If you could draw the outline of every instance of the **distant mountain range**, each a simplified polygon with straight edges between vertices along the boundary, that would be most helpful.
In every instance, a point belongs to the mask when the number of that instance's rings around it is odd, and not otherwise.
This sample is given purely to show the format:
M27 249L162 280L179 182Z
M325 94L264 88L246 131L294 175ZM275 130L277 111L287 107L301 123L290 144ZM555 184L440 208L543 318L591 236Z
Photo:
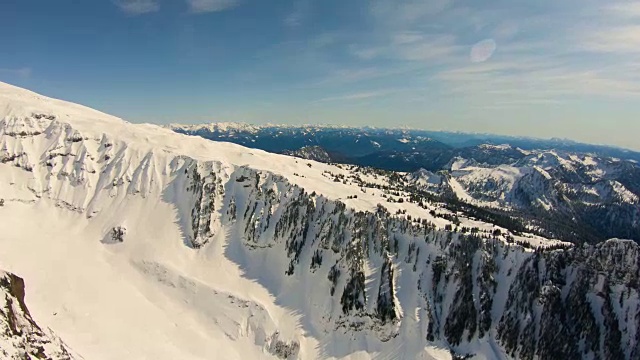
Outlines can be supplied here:
M586 144L564 139L541 139L496 135L403 129L363 128L351 127L308 125L303 126L281 125L252 125L240 123L213 123L200 125L186 125L172 124L168 127L179 133L197 135L210 140L226 141L275 153L291 153L305 147L316 146L323 148L335 162L376 167L396 171L414 171L422 168L433 171L439 170L457 156L464 156L480 145L509 145L509 151L505 151L502 155L506 155L510 152L517 157L522 156L516 151L554 150L616 158L640 162L640 152L609 146ZM487 158L490 163L504 163L503 159Z
M567 140L552 139L548 140L480 134L466 134L416 130L315 126L281 126L275 125L255 126L243 124L222 123L201 125L170 125L174 131L217 141L227 141L272 152L328 163L341 163L392 171L408 172L415 179L426 176L427 188L416 183L416 189L426 190L432 195L455 200L493 213L497 212L523 220L541 235L573 242L598 242L613 237L629 238L640 242L640 168L638 161L640 153L613 147L583 144Z

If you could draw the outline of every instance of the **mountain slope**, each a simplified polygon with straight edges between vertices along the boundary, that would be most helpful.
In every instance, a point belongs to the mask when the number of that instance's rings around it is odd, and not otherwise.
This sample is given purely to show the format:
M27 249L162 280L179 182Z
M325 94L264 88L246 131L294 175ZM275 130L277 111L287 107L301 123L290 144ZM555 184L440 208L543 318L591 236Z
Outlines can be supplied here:
M353 168L319 163L176 134L152 125L134 125L98 112L0 83L0 198L6 200L0 210L0 261L8 270L22 274L31 285L26 290L33 316L52 329L85 358L98 359L144 358L163 359L327 358L352 359L387 358L424 359L451 359L451 353L489 359L530 358L552 359L559 354L568 359L588 358L635 359L640 353L640 303L638 299L640 252L637 243L616 239L594 246L574 247L553 240L509 233L506 229L451 213L438 202L414 203L406 193L386 194L387 178ZM536 251L512 243L535 243ZM550 338L550 328L563 330Z
M294 151L287 151L283 152L284 154L304 159L317 161L319 162L328 163L332 162L331 156L322 148L318 146L307 146Z
M640 199L637 184L640 168L634 163L620 160L552 151L531 152L514 163L494 165L457 157L448 166L451 176L459 186L457 193L458 197L469 203L485 207L517 211L524 217L528 217L549 235L573 242L587 241L597 242L613 237L622 237L640 241ZM560 223L572 226L571 232L564 231L557 226L550 226L551 219ZM589 229L585 233L579 229Z
M229 201L233 184L243 182L242 176L250 167L266 178L275 176L263 169L279 173L273 184L285 189L293 186L283 176L333 198L345 197L354 187L329 182L322 172L332 167L252 150L235 145L188 138L152 125L134 125L90 109L51 99L3 84L0 88L0 109L4 110L0 127L1 171L0 196L3 200L0 248L0 259L9 269L20 272L32 282L34 310L47 324L56 329L87 358L106 358L205 359L225 348L225 358L281 357L291 351L301 358L318 358L318 339L307 335L295 308L284 308L276 304L273 290L242 277L244 270L230 260L232 245L241 240L229 236L229 224L221 221L223 212L231 213ZM285 276L274 267L274 275ZM60 279L50 281L52 272ZM351 352L339 350L346 357ZM343 342L336 349L349 345ZM437 354L443 351L426 349Z

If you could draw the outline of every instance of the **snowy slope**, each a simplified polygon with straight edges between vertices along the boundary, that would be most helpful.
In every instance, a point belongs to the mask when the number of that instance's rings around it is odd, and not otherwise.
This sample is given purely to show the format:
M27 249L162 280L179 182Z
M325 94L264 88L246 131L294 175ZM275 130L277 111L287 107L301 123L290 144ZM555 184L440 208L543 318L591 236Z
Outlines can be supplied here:
M290 350L302 359L318 358L319 339L309 336L296 309L284 308L276 304L273 291L243 277L243 270L228 259L233 255L228 232L222 229L214 214L203 235L194 223L202 193L196 191L198 171L219 178L212 186L224 186L248 167L277 173L307 188L337 199L354 191L347 186L329 183L322 174L326 166L228 144L190 138L153 125L135 125L88 108L44 97L3 83L0 87L0 167L0 198L5 199L0 226L0 261L10 270L20 273L33 284L27 289L35 317L54 328L86 358L206 359L224 349L226 359L275 357ZM111 235L115 228L125 228L124 242L115 241ZM340 357L362 358L363 353L339 350ZM439 349L427 349L424 356L441 358ZM193 250L207 242L208 246L200 251ZM216 201L215 193L206 200ZM53 272L57 281L49 279ZM362 201L364 207L373 206Z
M410 194L386 194L383 187L389 180L370 173L176 134L154 125L136 125L84 107L45 97L0 83L0 198L5 200L0 209L0 264L27 279L26 298L35 321L54 330L72 348L86 359L246 359L250 358L351 359L450 359L452 353L488 359L531 358L534 354L545 360L557 341L576 345L561 349L566 358L584 357L634 359L640 352L640 319L629 315L639 312L637 285L640 251L634 242L615 240L596 246L575 247L545 239L529 239L550 250L533 251L511 243L502 229L470 219L461 219L470 232L452 228L452 220L430 214L446 212L439 204L418 204L399 201ZM545 338L545 330L559 326L551 320L558 319L567 330L555 338Z

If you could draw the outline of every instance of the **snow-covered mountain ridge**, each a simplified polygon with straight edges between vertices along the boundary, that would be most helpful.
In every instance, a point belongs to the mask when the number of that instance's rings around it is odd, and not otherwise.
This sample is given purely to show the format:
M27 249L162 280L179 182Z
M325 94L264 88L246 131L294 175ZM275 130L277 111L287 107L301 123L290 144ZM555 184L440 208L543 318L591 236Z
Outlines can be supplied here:
M446 359L453 353L484 358L579 358L636 359L640 353L640 307L638 299L639 246L631 241L611 240L596 246L573 247L546 239L508 234L491 224L453 216L437 203L387 202L383 189L361 186L364 181L376 183L375 174L355 173L350 169L180 135L152 125L135 125L80 106L54 100L6 85L0 85L0 198L5 200L0 210L0 264L27 280L26 298L35 320L54 330L68 345L87 359L127 359L290 358L367 358ZM511 243L511 237L551 248L535 251Z

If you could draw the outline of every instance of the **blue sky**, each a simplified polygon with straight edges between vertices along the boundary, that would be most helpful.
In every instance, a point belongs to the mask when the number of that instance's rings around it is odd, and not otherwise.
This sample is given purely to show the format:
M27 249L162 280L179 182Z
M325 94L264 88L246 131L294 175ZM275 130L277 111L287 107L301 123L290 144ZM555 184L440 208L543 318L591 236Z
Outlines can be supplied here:
M323 123L383 126L408 126L418 128L568 138L640 149L640 5L637 1L551 0L201 0L10 0L2 3L0 14L0 80L52 96L78 102L136 122L180 122L241 121L255 123Z

